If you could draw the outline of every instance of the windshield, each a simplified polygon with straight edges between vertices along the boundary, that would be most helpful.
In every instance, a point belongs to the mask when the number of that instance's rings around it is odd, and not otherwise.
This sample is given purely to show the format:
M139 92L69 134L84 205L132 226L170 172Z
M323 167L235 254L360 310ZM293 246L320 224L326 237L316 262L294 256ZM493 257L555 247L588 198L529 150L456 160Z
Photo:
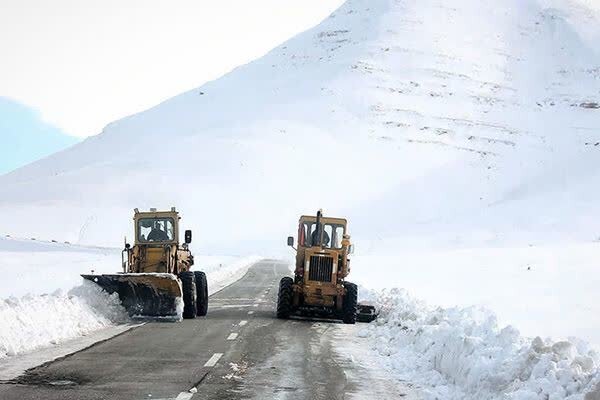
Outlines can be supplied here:
M324 248L334 248L338 249L342 247L342 241L345 230L344 225L338 224L326 223L322 225L321 242ZM319 231L316 222L304 222L300 224L299 230L298 241L300 246L306 247L319 246Z
M172 218L163 217L161 218L143 218L138 221L137 236L139 242L151 242L174 241L174 223Z

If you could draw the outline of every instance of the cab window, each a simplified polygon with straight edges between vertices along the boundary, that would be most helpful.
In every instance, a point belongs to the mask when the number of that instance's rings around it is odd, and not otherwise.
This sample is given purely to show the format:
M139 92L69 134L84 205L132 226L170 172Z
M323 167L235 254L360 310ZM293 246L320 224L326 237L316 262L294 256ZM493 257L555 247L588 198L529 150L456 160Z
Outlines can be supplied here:
M164 218L143 218L138 221L138 241L144 243L172 241L174 240L174 223L172 218L162 217Z
M344 227L340 225L337 225L333 227L332 241L332 246L336 248L341 248L342 246L342 241L344 233Z
M344 233L344 226L337 224L327 224L323 224L323 228L321 236L323 247L328 248L342 248L342 241ZM298 242L300 246L307 247L318 246L319 233L317 231L317 226L316 222L305 222L300 224L298 235Z

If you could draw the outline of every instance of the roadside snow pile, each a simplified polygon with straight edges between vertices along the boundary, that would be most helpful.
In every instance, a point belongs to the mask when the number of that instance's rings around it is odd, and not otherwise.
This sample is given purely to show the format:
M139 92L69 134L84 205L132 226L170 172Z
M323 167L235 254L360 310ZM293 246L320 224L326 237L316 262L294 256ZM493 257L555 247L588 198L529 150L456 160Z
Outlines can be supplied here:
M244 276L251 266L263 258L259 256L247 256L249 257L237 258L232 257L232 259L225 264L221 263L198 268L206 273L207 277L209 292L210 295L233 283Z
M438 399L470 399L555 400L560 399L583 400L585 393L593 391L600 382L600 356L584 342L575 338L556 342L538 337L534 339L522 337L518 330L510 326L499 328L494 313L482 308L434 308L412 298L404 290L394 289L381 292L378 299L381 310L380 318L360 332L358 336L371 338L373 349L385 358L386 366L397 374L398 378L423 385L425 394Z
M92 332L127 320L127 314L121 306L117 295L109 295L94 284L85 281L84 284L74 288L67 293L61 290L48 295L27 295L20 298L11 297L0 301L0 359L62 342L69 339L86 335Z
M26 241L0 239L0 274L3 278L0 287L0 359L28 352L89 334L100 329L128 321L127 312L121 307L118 295L109 295L96 285L81 278L79 274L87 272L93 267L96 273L113 273L120 260L119 250L80 248L72 250L62 245L37 243ZM196 268L207 273L211 294L234 282L245 274L250 266L262 258L257 256L243 257L196 255ZM180 304L179 315L183 308Z
M600 282L597 261L600 257L600 242L578 243L557 243L541 245L525 244L518 246L510 246L493 243L486 246L470 247L458 243L452 247L447 247L390 240L372 245L361 241L357 243L357 250L352 260L352 281L376 290L394 287L407 288L413 296L428 303L446 307L482 306L493 311L500 326L510 325L518 327L522 335L532 337L540 335L558 338L576 336L600 348L600 339L598 289ZM363 296L367 293L362 287L359 293Z
M1 237L0 242L0 295L0 300L12 297L20 298L27 295L39 295L53 292L60 289L66 292L82 283L80 274L89 273L93 270L97 273L112 273L118 270L121 264L121 251L117 248L103 248L87 247L68 244L20 239Z

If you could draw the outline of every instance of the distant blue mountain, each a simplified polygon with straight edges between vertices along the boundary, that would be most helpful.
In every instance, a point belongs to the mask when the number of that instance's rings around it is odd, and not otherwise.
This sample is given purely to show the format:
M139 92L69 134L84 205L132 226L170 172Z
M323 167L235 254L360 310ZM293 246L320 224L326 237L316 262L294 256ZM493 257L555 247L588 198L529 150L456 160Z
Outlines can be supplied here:
M0 97L0 174L6 173L58 151L78 142L78 139L67 135L58 128L48 124L42 120L39 112L5 97Z

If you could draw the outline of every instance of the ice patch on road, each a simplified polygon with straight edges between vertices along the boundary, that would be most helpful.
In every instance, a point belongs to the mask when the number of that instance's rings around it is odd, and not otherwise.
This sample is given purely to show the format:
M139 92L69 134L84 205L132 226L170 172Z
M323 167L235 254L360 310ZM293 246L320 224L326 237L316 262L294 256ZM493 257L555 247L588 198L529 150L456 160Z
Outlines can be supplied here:
M60 290L48 295L27 295L20 298L12 297L0 301L0 359L59 343L77 337L86 335L92 332L127 320L127 315L120 303L117 295L109 295L92 283L86 282L82 285L74 288L68 292Z
M483 308L449 308L431 307L410 297L405 290L394 289L379 293L378 301L381 311L379 319L359 332L359 336L370 338L372 349L382 356L384 364L401 379L422 385L424 394L434 398L449 400L458 399L491 399L531 400L536 399L555 400L560 399L583 400L585 394L593 391L600 383L600 356L584 342L575 338L556 342L548 339L522 337L517 329L510 326L500 328L493 313Z
M229 365L231 372L223 376L222 378L228 380L232 380L240 382L243 380L243 375L245 374L249 367L247 362L243 361L239 363L229 363Z

